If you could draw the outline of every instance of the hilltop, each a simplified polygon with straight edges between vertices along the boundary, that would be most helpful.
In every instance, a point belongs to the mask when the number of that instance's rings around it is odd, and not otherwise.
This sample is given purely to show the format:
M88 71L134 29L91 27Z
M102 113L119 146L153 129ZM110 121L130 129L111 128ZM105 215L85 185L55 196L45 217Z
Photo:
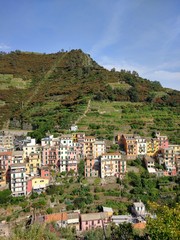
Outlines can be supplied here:
M0 128L7 128L35 130L34 134L39 138L47 131L61 132L67 130L86 110L90 99L92 103L88 110L90 115L94 114L93 123L96 126L86 126L85 130L103 137L109 134L99 130L99 132L94 130L106 128L108 125L110 129L109 138L113 135L114 130L119 131L126 127L130 131L138 131L144 128L147 134L159 126L163 132L169 131L169 136L175 136L176 140L180 138L177 134L179 121L178 118L180 98L180 92L170 89L164 89L158 81L151 81L141 78L136 71L131 72L125 70L117 71L113 69L109 71L98 64L91 57L80 50L73 50L68 52L63 51L51 54L42 54L17 51L6 54L1 52L0 57L0 109L1 113L0 120ZM121 118L123 113L127 113L127 109L130 109L129 115L132 117L133 121L128 121L126 116L126 123L120 122L114 125L112 120L109 124L108 119L113 115L115 111L121 113ZM101 105L106 102L105 106L110 106L108 110L106 109L102 118L102 110L98 109L94 109L92 104L97 104L101 109ZM78 123L80 127L83 131L84 117ZM100 121L102 126L98 128L95 123ZM131 116L134 111L136 116ZM146 113L149 120L146 121ZM89 121L84 124L88 125ZM118 116L116 113L116 121ZM156 115L153 114L156 110ZM134 128L131 127L134 123Z

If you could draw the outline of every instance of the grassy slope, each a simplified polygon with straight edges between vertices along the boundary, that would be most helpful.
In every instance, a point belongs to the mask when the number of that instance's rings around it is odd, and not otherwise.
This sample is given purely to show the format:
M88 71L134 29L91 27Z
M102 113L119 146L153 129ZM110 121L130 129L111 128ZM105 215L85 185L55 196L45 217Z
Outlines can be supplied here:
M10 119L16 118L20 122L30 122L34 128L40 128L44 130L53 129L57 131L63 131L68 129L70 125L76 121L78 117L84 113L89 99L95 99L99 102L92 101L91 109L86 118L82 118L79 124L81 130L86 130L97 135L111 137L115 130L120 131L137 131L143 134L149 134L158 125L159 130L172 136L178 129L178 121L177 117L178 111L177 107L180 102L180 92L162 88L157 82L151 82L127 71L116 72L105 70L91 59L89 55L85 54L80 50L73 50L69 52L60 52L56 54L40 54L16 52L4 55L0 54L0 82L2 82L0 89L1 93L0 98L0 127L2 128L4 122ZM138 102L130 104L129 100Z
M180 138L179 131L180 133L179 120L179 110L175 107L159 107L152 104L147 105L147 104L139 102L135 103L127 102L111 102L103 101L105 102L96 101L92 101L90 106L90 110L82 120L78 124L80 132L84 130L89 134L94 134L101 137L106 138L111 138L118 132L135 133L139 134L143 136L150 136L154 130L160 130L163 134L167 134L171 141L178 143Z

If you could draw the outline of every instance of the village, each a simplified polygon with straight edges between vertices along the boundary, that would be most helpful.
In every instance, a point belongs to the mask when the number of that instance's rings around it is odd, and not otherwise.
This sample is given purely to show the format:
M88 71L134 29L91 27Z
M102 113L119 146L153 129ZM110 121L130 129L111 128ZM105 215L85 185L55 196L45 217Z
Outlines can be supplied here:
M115 144L111 145L105 140L100 140L93 136L87 136L83 133L74 131L77 129L72 129L71 134L63 134L57 137L50 135L43 137L40 144L36 144L36 139L29 137L20 138L9 132L1 132L0 137L0 190L10 189L12 197L18 197L22 196L29 197L33 193L42 194L49 186L58 184L53 177L52 173L70 174L70 176L78 176L78 166L81 161L84 165L84 178L97 178L106 179L114 177L121 181L127 173L127 163L140 158L149 174L155 175L156 177L169 176L177 176L180 172L180 146L169 143L167 136L163 136L157 131L153 138L140 136L132 134L117 134L115 138ZM111 207L102 207L101 212L87 213L81 213L81 210L68 211L65 209L61 212L38 215L32 214L29 219L29 225L35 222L44 223L56 222L59 227L74 227L78 233L80 231L85 231L97 228L103 228L113 221L115 224L130 223L136 228L144 228L147 216L155 217L146 211L144 203L140 201L133 203L131 214L125 215L114 215ZM8 236L9 232L4 220L0 225L2 235Z

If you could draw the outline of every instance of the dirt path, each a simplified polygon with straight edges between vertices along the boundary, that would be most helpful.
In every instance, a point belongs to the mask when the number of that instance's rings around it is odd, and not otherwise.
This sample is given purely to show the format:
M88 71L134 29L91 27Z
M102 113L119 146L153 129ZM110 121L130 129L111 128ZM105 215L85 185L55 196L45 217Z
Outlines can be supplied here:
M25 103L23 107L26 107L36 95L38 92L41 86L41 83L48 80L50 76L58 65L61 60L68 54L66 53L64 53L63 56L60 57L54 64L46 74L45 74L44 78L41 78L43 79L39 81L33 93L26 103Z
M91 100L91 98L88 102L87 108L86 109L83 114L84 115L82 115L76 120L75 125L76 125L81 121L83 117L85 117L89 110L90 108Z

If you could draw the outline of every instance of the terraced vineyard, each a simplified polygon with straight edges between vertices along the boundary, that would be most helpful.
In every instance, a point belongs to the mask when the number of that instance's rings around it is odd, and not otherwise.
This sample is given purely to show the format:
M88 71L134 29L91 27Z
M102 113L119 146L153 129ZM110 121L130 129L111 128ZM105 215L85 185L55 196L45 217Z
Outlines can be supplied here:
M78 125L80 131L87 131L87 133L99 136L99 137L112 139L116 132L133 133L139 134L143 136L151 136L153 131L158 130L162 132L162 134L167 134L172 142L176 143L180 143L179 109L178 107L167 107L163 106L159 107L152 104L146 105L148 104L137 102L138 103L124 102L112 102L102 101L104 102L96 101L92 101L90 107L89 111L84 118L82 118Z

